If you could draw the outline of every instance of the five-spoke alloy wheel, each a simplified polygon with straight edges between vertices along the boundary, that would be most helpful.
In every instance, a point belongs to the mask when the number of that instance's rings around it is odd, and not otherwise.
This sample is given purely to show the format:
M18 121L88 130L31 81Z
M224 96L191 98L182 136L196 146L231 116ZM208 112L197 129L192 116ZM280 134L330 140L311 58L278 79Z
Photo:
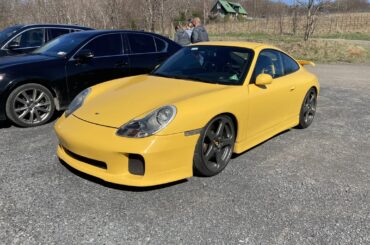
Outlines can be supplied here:
M55 107L52 95L48 89L38 84L26 84L19 87L12 91L7 100L6 106L6 110L7 116L12 122L19 126L24 127L32 127L41 125L49 121L53 115L55 110Z
M235 129L233 121L230 117L225 115L221 115L211 120L203 130L199 139L198 143L196 147L194 158L194 166L196 173L205 176L213 176L219 173L226 167L230 160L233 152L235 141Z
M317 93L315 89L311 88L307 93L303 102L300 114L300 119L298 127L302 129L309 127L312 123L314 119L316 113L317 101Z

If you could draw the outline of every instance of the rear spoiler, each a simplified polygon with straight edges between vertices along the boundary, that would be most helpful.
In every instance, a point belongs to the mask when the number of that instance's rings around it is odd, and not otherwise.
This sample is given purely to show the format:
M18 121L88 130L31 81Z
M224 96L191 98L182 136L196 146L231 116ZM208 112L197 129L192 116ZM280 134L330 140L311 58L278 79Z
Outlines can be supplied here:
M308 65L310 65L314 67L316 66L314 62L305 60L298 60L298 63L303 66Z

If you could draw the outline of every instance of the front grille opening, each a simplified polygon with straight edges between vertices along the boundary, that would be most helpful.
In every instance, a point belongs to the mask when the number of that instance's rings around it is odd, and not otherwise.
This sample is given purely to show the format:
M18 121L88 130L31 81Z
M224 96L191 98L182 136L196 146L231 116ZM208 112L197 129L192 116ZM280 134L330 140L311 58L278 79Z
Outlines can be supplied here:
M140 155L134 154L130 154L129 157L129 172L134 175L139 175L143 176L145 173L145 162L144 158Z
M105 162L100 161L84 157L70 151L63 147L64 151L71 157L77 160L85 163L102 169L107 170L107 166Z

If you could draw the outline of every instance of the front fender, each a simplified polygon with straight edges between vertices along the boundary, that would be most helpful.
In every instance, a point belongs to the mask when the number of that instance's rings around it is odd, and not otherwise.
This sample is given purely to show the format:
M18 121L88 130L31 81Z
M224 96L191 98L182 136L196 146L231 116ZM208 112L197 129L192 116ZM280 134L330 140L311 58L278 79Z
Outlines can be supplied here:
M246 105L247 92L243 86L234 86L227 89L220 90L207 94L201 95L181 101L175 104L177 110L177 114L174 120L169 124L167 128L157 134L160 135L167 135L185 132L203 128L216 116L222 114L230 114L234 116L238 122L246 120L248 110L241 105ZM235 126L239 128L240 124Z

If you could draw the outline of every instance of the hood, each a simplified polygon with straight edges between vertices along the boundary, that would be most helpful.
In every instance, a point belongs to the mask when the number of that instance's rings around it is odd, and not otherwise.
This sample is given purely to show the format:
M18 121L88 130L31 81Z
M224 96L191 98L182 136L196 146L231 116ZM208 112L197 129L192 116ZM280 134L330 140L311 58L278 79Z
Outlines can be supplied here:
M0 58L0 69L3 68L5 68L11 66L24 64L40 62L49 60L56 59L55 57L48 56L37 54L30 54L26 55L6 56Z
M156 109L162 106L169 105L176 105L176 103L201 95L228 88L228 86L183 80L159 77L147 75L142 75L113 81L93 87L92 92L86 100L83 106L74 113L76 117L89 122L110 127L118 128L135 118L139 118Z

